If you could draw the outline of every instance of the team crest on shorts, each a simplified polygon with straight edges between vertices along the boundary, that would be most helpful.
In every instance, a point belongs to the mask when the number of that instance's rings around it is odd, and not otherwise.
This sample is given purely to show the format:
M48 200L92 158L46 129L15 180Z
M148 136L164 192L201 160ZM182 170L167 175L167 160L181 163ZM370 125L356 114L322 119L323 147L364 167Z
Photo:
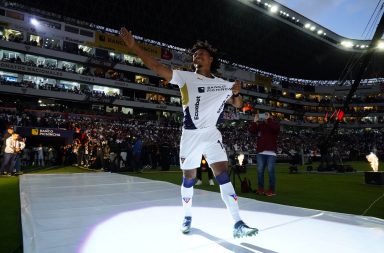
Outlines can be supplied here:
M182 157L181 156L180 160L182 164L183 164L186 158Z

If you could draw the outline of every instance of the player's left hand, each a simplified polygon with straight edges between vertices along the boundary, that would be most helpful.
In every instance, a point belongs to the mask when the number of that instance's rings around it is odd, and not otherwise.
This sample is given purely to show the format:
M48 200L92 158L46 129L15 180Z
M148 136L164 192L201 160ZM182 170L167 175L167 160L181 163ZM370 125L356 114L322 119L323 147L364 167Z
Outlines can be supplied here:
M232 87L232 91L233 95L236 95L240 93L241 87L241 82L238 80L237 79Z

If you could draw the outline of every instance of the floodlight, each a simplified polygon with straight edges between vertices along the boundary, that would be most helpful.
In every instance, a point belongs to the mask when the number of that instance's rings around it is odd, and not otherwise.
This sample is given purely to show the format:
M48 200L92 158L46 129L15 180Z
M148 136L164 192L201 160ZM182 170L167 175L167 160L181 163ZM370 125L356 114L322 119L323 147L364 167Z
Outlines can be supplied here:
M276 13L278 11L278 7L275 5L273 6L272 6L270 10L272 13Z
M304 27L308 29L309 27L310 29L311 25L310 23L306 23Z
M354 44L350 41L343 41L342 40L341 45L347 48L350 48L354 46Z
M314 31L316 28L316 26L311 26L310 29L312 31Z
M39 23L37 19L33 18L31 18L30 21L31 24L35 26L37 26Z
M377 44L377 48L380 49L384 49L384 42L382 41L381 41Z
M322 31L321 29L316 32L320 35L323 33L323 29Z

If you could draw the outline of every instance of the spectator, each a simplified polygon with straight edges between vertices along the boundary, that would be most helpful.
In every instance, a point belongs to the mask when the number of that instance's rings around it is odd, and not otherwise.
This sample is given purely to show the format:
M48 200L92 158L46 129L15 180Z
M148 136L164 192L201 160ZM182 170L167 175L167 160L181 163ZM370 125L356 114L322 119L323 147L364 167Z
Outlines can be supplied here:
M257 161L258 183L258 187L257 194L269 196L273 196L276 195L275 165L277 153L277 145L278 135L280 131L280 127L279 123L272 118L269 112L262 114L256 113L254 119L249 128L249 131L257 136L257 146L256 150L257 154ZM265 193L264 184L264 175L265 167L268 167L269 181L269 190Z

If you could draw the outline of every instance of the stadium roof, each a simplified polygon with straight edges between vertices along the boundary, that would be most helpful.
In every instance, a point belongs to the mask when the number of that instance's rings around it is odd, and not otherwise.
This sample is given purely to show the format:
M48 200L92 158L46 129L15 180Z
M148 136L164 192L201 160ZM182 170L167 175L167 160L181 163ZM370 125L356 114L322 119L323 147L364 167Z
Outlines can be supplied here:
M154 1L150 0L109 1L101 0L56 0L54 4L47 5L47 1L39 0L16 0L18 3L101 25L111 28L118 29L122 26L126 26L136 35L184 48L189 48L197 39L207 40L222 52L222 58L240 64L276 74L294 78L314 80L337 80L350 60L359 56L361 54L350 50L344 50L279 20L266 13L234 0L195 0L191 1L173 0ZM384 52L376 53L364 78L384 77Z

